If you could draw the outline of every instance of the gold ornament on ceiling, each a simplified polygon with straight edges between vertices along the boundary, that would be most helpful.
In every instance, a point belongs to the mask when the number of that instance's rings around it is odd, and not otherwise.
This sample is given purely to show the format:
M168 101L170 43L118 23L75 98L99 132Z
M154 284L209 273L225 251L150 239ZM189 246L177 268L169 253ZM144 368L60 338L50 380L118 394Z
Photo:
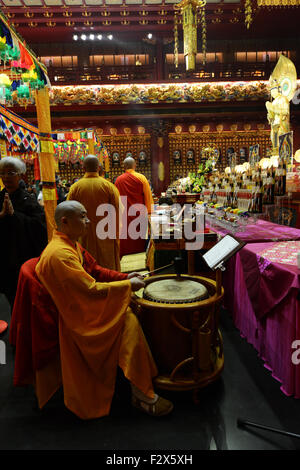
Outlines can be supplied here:
M29 18L33 18L34 17L34 13L27 12L23 14L25 15L24 16Z
M86 11L82 12L82 16L86 17L90 17L91 16L91 12L89 12L85 10Z
M214 14L220 15L223 14L223 10L221 8L217 8L219 9L214 10Z
M158 21L157 19L157 24L166 24L167 21L163 19L159 19Z
M145 134L145 128L142 126L138 126L138 133L141 134Z
M148 24L148 20L142 19L144 20L139 20L139 24L144 25Z
M210 131L210 126L209 125L204 125L206 126L203 126L202 130L204 130L202 131L206 133Z
M89 20L83 22L85 23L82 23L86 26L92 26L93 24L93 22L91 21L87 21Z
M72 12L66 11L64 11L63 14L64 17L71 17L72 16Z
M130 21L128 20L122 20L121 23L122 25L126 25L130 24Z
M44 14L43 12L43 16L48 18L53 17L53 13L48 11L47 10Z
M101 15L107 17L105 16L110 16L110 12L109 12L105 10L106 11L102 11L101 14Z
M38 26L38 23L36 22L29 22L28 25L29 27L33 27L33 28Z
M15 14L14 13L10 13L8 12L6 16L9 18L11 18L15 17Z
M182 132L182 126L178 125L175 127L175 131L178 135L179 134Z
M159 11L158 10L158 14L162 16L163 16L167 15L167 11L163 10Z
M190 125L188 129L191 134L195 133L196 130L196 126L194 125Z
M71 27L75 26L75 22L73 21L67 21L65 24L66 26Z
M107 20L103 21L102 20L102 25L109 26L111 25L111 21Z
M233 18L232 17L229 21L231 22L229 23L234 23L232 24L237 23L239 22L239 19L236 17Z
M148 11L142 10L143 11L139 11L139 15L143 16L147 16L148 15Z
M125 10L124 10L120 12L120 15L123 16L127 16L131 13L129 11Z
M114 136L117 135L117 129L115 128L110 128L110 134Z
M238 127L238 125L236 124L232 124L230 127L231 130L233 131L237 131Z
M224 128L223 124L218 124L216 127L217 132L220 133L222 132Z
M194 70L195 68L197 49L197 14L200 12L201 25L202 29L202 41L203 63L206 63L206 31L205 8L206 0L180 0L182 1L174 6L175 11L174 20L174 45L175 65L178 66L178 29L177 24L179 23L179 19L177 13L182 15L183 21L184 54L187 71Z
M212 19L212 21L213 24L220 23L221 23L222 20L219 18L216 18Z

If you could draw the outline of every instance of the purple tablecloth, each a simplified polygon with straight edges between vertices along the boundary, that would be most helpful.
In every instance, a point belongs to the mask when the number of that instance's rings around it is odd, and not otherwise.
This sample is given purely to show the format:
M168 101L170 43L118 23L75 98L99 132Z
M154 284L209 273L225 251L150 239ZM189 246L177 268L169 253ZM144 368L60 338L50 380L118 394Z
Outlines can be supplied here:
M300 365L292 363L292 355L295 350L292 345L295 340L300 340L300 313L298 295L300 285L299 280L299 269L293 265L273 263L259 255L263 250L273 245L273 243L259 243L247 245L228 261L223 277L223 282L225 290L225 305L232 315L235 324L244 338L253 345L264 362L266 367L272 372L272 376L281 382L281 390L287 395L300 399Z
M258 219L255 224L249 224L245 226L245 231L241 232L236 232L234 236L247 243L253 243L273 241L288 240L300 240L300 229L295 228L277 224L267 221ZM215 227L211 227L211 229L218 232L219 234L224 235L231 233L224 228Z

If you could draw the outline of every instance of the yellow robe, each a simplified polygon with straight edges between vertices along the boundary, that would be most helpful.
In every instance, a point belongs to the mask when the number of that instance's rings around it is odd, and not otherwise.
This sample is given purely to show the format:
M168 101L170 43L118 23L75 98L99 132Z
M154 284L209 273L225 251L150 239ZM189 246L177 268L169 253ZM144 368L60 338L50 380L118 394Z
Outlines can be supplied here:
M152 378L158 373L141 328L136 317L128 308L131 296L131 285L129 280L107 282L98 282L85 271L82 265L82 257L79 247L73 244L65 234L56 231L43 253L36 267L37 276L51 296L59 312L59 336L61 369L65 406L82 419L96 418L109 414L112 399L114 391L117 367L120 366L128 380L149 397L154 397Z
M81 203L86 209L90 224L87 232L85 236L78 240L81 244L96 260L99 265L106 268L120 271L120 255L119 232L119 192L115 186L97 173L85 173L84 177L72 185L67 197L68 200L75 200ZM116 239L100 239L97 237L96 228L102 217L96 215L97 207L101 204L112 204L116 212Z

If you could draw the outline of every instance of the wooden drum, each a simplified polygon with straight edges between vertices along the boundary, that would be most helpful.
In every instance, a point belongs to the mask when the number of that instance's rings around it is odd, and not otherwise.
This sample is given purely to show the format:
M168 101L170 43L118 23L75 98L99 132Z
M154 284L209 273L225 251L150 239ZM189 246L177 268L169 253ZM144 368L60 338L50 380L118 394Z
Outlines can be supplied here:
M142 292L133 294L131 305L132 309L138 316L158 369L159 373L155 380L155 385L159 388L170 390L191 390L200 388L209 384L218 378L224 366L223 345L221 334L218 327L219 319L219 306L224 293L222 288L216 281L198 276L169 274L150 277L145 280L146 285Z

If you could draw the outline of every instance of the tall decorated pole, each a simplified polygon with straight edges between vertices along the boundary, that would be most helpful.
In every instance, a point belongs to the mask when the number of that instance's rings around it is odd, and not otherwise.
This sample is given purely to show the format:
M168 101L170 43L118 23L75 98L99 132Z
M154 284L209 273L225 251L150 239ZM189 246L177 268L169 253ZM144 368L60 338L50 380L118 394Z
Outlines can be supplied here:
M57 203L57 197L55 181L55 170L54 147L51 132L51 122L50 111L49 92L47 87L37 90L35 98L37 115L38 126L40 133L40 145L39 162L43 196L44 206L47 221L48 239L52 239L52 234L55 227L54 214Z

